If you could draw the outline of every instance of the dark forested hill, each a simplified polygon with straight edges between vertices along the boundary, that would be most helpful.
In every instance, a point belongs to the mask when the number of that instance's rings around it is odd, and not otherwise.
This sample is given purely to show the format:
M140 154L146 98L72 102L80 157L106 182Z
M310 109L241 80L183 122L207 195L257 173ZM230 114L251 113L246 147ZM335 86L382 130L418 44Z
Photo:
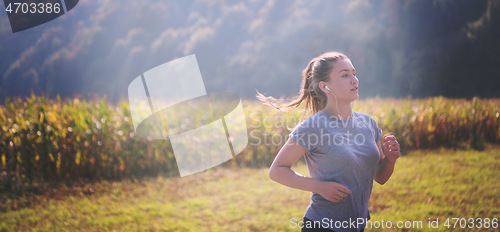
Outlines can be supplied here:
M52 96L106 96L113 101L126 96L128 84L141 73L167 61L191 54L196 54L207 90L236 92L245 98L253 98L256 90L273 96L290 96L297 93L300 82L300 72L310 58L324 51L337 50L350 55L358 71L362 96L421 97L441 95L451 97L500 97L500 0L356 0L352 1L334 0L270 1L260 0L238 1L208 0L186 1L145 0L141 1L82 0L73 10L55 20L21 32L12 33L5 9L1 7L0 22L0 98L28 95L32 92Z

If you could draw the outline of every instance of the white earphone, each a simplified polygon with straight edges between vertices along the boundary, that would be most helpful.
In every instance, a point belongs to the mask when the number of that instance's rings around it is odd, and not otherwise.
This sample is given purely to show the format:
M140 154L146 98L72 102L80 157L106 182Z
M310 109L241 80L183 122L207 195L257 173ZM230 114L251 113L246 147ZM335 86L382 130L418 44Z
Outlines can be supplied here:
M326 89L331 92L331 93L335 95L331 89L327 86L325 84L325 89Z
M337 112L340 112L338 108L338 102L336 94L327 86L325 85L324 87L334 95L335 99L335 106L337 110ZM340 119L342 119L339 113L337 116ZM352 116L352 110L351 112L351 118Z

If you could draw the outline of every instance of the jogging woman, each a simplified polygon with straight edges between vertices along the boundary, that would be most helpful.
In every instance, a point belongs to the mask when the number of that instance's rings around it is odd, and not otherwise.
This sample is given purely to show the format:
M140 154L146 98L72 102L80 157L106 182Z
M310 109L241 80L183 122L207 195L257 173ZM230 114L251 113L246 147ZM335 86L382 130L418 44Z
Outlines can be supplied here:
M382 131L370 115L352 110L351 103L359 98L359 80L352 62L346 55L336 52L327 52L312 59L303 71L300 93L294 100L286 104L280 104L276 99L259 94L259 99L278 109L290 110L305 102L306 110L312 115L300 123L292 132L286 143L278 153L270 168L269 175L272 180L290 187L312 192L311 200L304 215L304 221L300 224L303 231L334 231L339 232L350 231L363 231L369 218L368 203L372 191L373 179L380 184L385 184L392 175L396 161L400 156L400 147L394 135L382 135ZM309 171L309 177L294 172L291 167L304 155Z

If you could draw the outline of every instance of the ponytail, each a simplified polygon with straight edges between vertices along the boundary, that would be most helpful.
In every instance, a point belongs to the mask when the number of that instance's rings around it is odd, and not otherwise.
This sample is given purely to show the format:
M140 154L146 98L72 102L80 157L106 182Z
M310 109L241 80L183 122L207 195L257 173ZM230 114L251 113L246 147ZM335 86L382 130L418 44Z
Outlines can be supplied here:
M267 97L258 92L256 97L265 104L281 111L288 111L297 107L303 102L305 102L305 113L315 114L321 110L326 106L326 96L319 88L319 81L328 81L330 73L333 68L333 63L339 59L348 59L348 57L343 54L336 52L328 52L314 58L310 61L302 72L302 80L299 95L294 98L291 102L284 104L279 100L273 97Z

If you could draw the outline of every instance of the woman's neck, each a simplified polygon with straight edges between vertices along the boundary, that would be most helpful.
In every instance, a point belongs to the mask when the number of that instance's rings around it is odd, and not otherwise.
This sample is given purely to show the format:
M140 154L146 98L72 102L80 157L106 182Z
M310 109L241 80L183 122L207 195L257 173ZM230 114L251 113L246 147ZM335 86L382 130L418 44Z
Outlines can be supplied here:
M327 104L327 106L322 110L324 111L328 113L328 114L332 116L339 117L339 119L344 120L350 119L352 116L352 108L350 103L341 103L339 102L337 106L335 103L335 102L332 104Z

